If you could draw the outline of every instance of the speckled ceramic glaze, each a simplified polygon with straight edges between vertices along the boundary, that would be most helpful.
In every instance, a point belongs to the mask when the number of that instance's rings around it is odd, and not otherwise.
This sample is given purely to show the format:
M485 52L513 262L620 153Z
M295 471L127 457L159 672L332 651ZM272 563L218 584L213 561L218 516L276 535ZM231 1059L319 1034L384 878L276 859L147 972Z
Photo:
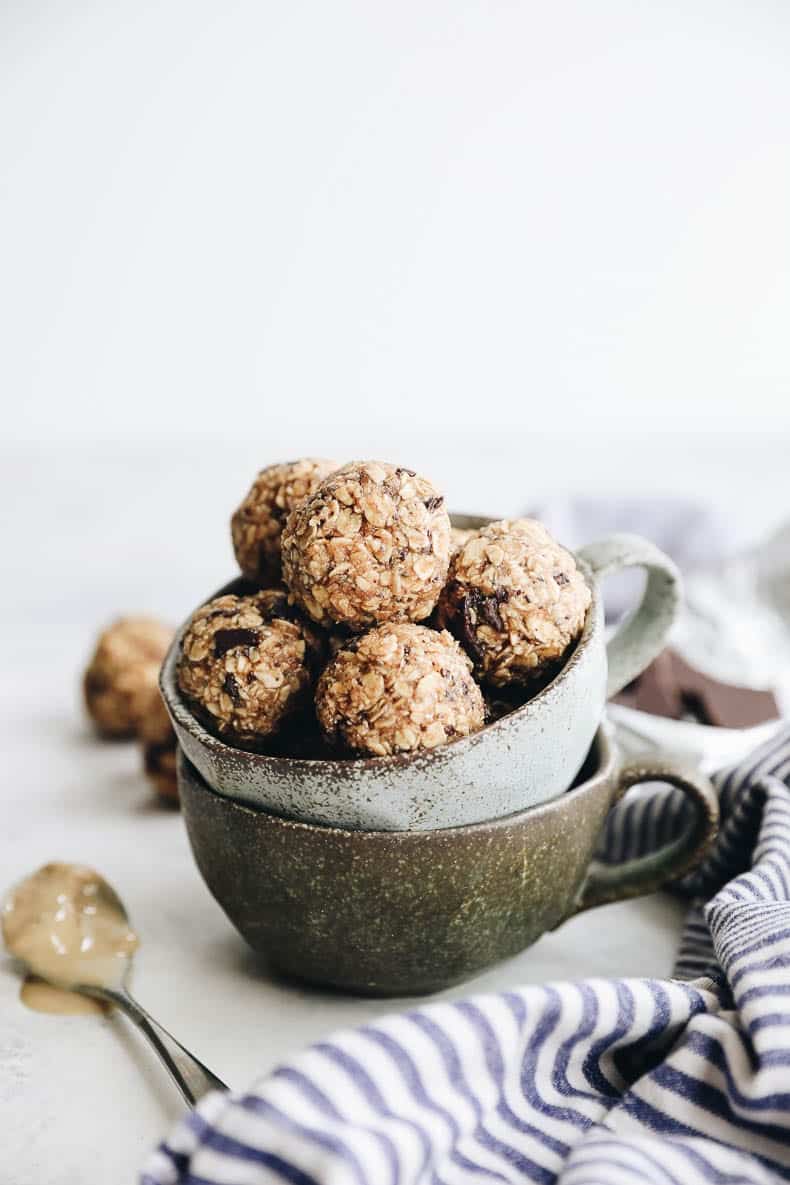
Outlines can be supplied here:
M179 775L181 802L195 858L206 884L243 937L282 974L367 994L408 994L439 990L519 951L580 909L652 891L699 860L715 834L719 812L715 792L705 777L658 760L619 768L607 734L599 732L580 785L551 802L501 819L447 830L394 832L349 830L302 823L243 805L213 791L181 753ZM670 781L687 795L693 807L687 831L663 849L621 866L597 866L590 862L608 810L631 785L657 778Z
M179 694L175 675L183 626L164 663L161 686L182 749L214 790L230 798L305 821L369 830L426 830L461 825L505 815L548 800L563 792L572 782L588 752L607 698L640 673L662 648L679 604L679 579L674 564L648 541L623 534L582 549L577 558L593 594L584 630L570 657L552 682L527 703L474 735L419 754L354 760L308 760L263 756L238 749L208 734ZM647 570L645 595L637 610L606 645L599 578L633 565ZM455 526L480 526L490 519L454 516ZM234 581L219 592L248 591L243 581Z

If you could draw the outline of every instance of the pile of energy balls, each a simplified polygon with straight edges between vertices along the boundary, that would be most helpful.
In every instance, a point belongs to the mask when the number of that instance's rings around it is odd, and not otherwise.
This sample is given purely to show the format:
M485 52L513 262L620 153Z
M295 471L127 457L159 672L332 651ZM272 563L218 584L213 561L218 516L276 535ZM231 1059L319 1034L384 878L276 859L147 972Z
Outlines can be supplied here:
M83 678L83 690L87 710L100 736L113 740L139 739L144 771L159 796L174 803L178 798L176 775L176 738L158 688L159 669L175 632L163 623L147 617L126 617L118 620L101 633Z
M430 749L471 734L526 699L554 675L582 630L592 594L570 553L558 545L541 524L533 519L498 521L474 532L453 529L443 497L427 479L406 468L372 460L348 463L305 459L264 468L231 520L234 550L246 583L244 595L223 595L198 608L184 633L178 665L178 688L206 729L233 746L290 757L382 757Z
M262 469L231 521L232 544L244 579L245 593L219 596L197 609L184 632L178 664L178 687L194 713L209 731L229 744L266 754L303 759L381 757L427 750L471 734L525 702L555 674L582 631L592 595L572 556L533 518L498 521L477 530L453 529L442 494L412 469L366 460L343 465L327 460L303 459ZM174 634L169 627L148 618L123 618L102 633L83 680L88 711L102 736L139 738L145 772L162 798L177 800L175 737L157 686L159 668Z

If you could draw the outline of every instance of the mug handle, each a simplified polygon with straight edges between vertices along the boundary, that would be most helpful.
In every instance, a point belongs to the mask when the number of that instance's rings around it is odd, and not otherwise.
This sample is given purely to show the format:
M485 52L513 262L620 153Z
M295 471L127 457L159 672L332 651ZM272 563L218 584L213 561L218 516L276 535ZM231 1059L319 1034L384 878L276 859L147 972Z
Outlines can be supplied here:
M671 880L678 878L698 864L710 847L718 831L719 807L716 791L708 778L686 766L681 766L663 759L635 761L622 767L617 776L617 785L610 808L614 806L631 787L647 781L661 781L670 784L685 793L693 808L693 818L683 833L659 849L616 865L609 865L596 861L591 864L571 915L597 906L654 892Z
M607 643L608 676L606 693L607 699L616 694L640 674L663 649L677 613L681 596L681 576L674 562L651 542L637 535L616 534L604 539L587 545L579 549L577 554L588 564L597 580L630 567L643 567L647 573L647 582L641 603L618 627Z

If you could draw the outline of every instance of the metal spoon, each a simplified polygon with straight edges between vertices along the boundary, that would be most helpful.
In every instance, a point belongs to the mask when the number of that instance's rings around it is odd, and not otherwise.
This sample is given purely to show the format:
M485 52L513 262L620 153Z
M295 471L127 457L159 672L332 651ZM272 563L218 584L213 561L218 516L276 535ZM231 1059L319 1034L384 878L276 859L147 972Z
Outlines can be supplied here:
M138 939L129 926L125 907L115 890L91 868L52 861L14 887L0 909L3 939L10 954L36 977L53 986L117 1006L149 1040L189 1106L210 1090L227 1090L225 1084L185 1048L140 1006L128 989L133 954Z
M227 1090L227 1085L185 1048L147 1012L141 1006L130 993L127 986L128 972L118 989L88 985L72 985L69 989L107 1003L117 1006L137 1027L147 1038L165 1066L186 1102L191 1106L211 1090Z

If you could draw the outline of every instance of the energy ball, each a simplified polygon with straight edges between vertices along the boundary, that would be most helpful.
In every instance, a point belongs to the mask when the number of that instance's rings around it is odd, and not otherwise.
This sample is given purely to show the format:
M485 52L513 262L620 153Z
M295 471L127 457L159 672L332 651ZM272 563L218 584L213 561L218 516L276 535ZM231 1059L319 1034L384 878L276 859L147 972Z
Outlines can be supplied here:
M321 459L306 458L291 462L271 465L260 472L244 500L234 513L231 520L232 541L236 558L245 577L264 586L277 585L281 579L281 534L284 523L291 511L307 496L311 494L325 477L338 468L337 462Z
M282 590L269 590L250 596L224 595L197 609L184 635L178 670L178 687L212 732L231 743L254 748L279 731L284 722L308 704L316 670L323 656L323 644L314 630L299 618Z
M169 716L159 691L157 687L150 692L147 703L139 724L139 738L142 744L144 772L159 796L170 803L177 803L179 799L176 772L177 741Z
M331 746L357 754L380 756L429 749L479 730L485 721L482 693L472 677L472 663L451 636L419 625L390 623L381 626L352 641L338 653L321 676L316 691L316 713L325 737Z
M159 621L143 617L121 618L101 633L83 679L84 700L89 714L99 732L109 738L128 738L136 735L140 719L152 689L156 688L161 664L172 639L173 631Z
M451 556L455 554L470 539L476 535L476 529L451 527L451 542L450 546Z
M380 462L353 462L334 472L290 515L282 536L283 577L293 597L314 621L324 625L341 624L354 631L391 621L418 621L427 618L433 610L446 577L450 550L450 523L443 499L429 482L408 469Z
M540 522L527 518L493 523L477 532L452 558L448 581L440 599L437 615L438 626L449 629L462 643L473 660L479 679L495 687L534 683L552 672L581 632L591 600L590 591L571 554L558 544Z

